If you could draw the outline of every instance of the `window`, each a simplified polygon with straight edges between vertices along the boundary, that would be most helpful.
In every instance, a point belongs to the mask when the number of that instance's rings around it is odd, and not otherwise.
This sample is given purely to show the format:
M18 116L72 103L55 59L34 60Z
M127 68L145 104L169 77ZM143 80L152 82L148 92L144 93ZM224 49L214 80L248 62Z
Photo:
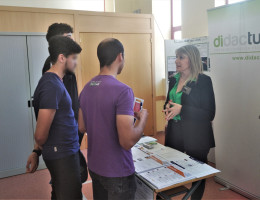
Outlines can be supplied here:
M180 39L182 38L181 31L181 27L182 23L181 18L181 0L171 0L171 22L172 26L171 37L173 39Z
M226 5L240 2L247 1L245 0L215 0L215 7Z
M244 0L228 0L228 4L236 3L246 1Z
M226 5L226 0L215 0L215 7L217 7L221 6Z
M178 40L182 39L182 31L175 31L174 34L174 39Z

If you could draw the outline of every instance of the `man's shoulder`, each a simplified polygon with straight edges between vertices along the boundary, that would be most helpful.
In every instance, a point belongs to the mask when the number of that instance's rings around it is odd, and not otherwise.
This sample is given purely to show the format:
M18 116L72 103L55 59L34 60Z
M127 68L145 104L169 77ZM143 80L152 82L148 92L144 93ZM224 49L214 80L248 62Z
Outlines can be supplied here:
M58 75L56 75L52 73L45 73L41 78L38 85L41 88L48 88L58 90L62 90L63 92L64 88L64 87L62 83L57 76Z
M117 81L117 86L123 90L128 89L132 90L132 88L126 84L122 82L119 81L119 80L115 80Z

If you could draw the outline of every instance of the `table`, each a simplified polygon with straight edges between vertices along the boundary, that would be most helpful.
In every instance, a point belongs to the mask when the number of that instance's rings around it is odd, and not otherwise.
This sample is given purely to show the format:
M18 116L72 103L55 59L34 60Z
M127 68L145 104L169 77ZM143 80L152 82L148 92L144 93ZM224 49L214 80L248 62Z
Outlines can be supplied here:
M141 199L158 199L158 197L162 198L163 199L170 199L171 197L186 193L186 194L183 198L183 200L185 200L189 198L201 183L201 180L213 177L219 172L218 170L214 171L213 169L212 173L210 173L204 176L198 177L200 178L194 177L194 178L165 187L159 189L150 182L148 181L141 175L143 173L136 173L137 182L137 186L136 199L140 200ZM163 152L163 148L170 148L164 146L160 144L156 144L159 146L156 146L157 150L156 150L151 154L154 155L159 155L161 151L162 152ZM183 156L184 158L188 157L187 155L179 151L177 155L176 153L176 157L180 157L177 159L179 159ZM189 189L183 186L185 185L194 182L198 182ZM144 151L150 152L154 151L144 148L139 146L140 150L142 148L144 149ZM135 160L135 152L137 151L132 151L134 160ZM170 159L174 159L174 156L173 158ZM155 153L157 152L158 154ZM207 164L202 164L205 165Z
M201 182L202 179L206 179L212 177L213 177L217 174L213 174L200 178L191 179L191 180L176 184L173 185L162 189L157 189L152 185L144 179L136 174L136 177L148 186L152 191L152 199L155 200L157 199L157 196L159 196L164 199L168 199L169 198L169 194L166 193L169 191L173 191L174 193L172 194L171 192L171 197L183 194L183 193L187 193L186 194L183 198L183 200L187 200L193 193L197 188ZM196 182L197 181L198 181L196 184L189 189L183 186L190 183ZM171 189L176 189L175 191ZM138 200L140 200L139 198Z

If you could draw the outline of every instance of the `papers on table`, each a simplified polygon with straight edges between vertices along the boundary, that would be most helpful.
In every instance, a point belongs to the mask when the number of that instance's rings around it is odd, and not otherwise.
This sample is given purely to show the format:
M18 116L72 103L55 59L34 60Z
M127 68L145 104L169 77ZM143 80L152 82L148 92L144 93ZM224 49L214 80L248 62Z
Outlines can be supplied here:
M149 170L163 166L161 164L152 159L148 156L149 157L141 158L134 160L135 171L138 173L139 173Z
M170 162L165 159L154 152L160 152L165 150L162 145L154 148L155 149L149 150L148 150L140 145L136 145L136 146L132 148L133 159L134 161L135 170L141 177L145 179L157 188L160 189L164 187L188 180L192 178L191 174L187 172L183 169L177 166L173 166Z
M143 136L137 143L138 144L148 143L152 142L156 142L158 140L152 137L147 136Z
M144 148L140 146L136 146L135 148L132 148L133 159L135 168L135 171L138 173L144 172L146 171L160 167L167 163L166 161L158 156L150 155L148 154L144 151L142 151L143 148L143 150L145 149Z
M157 188L160 189L173 185L178 183L187 181L191 179L194 179L195 177L191 175L192 174L186 172L182 169L169 165L171 166L165 166L158 168L145 172L141 173L140 175L148 181Z
M168 147L166 147L158 143L155 145L154 144L152 149L149 149L149 153L150 152L160 155L163 153L165 153L168 149Z
M220 171L206 164L196 160L196 159L191 158L191 157L184 153L176 150L169 147L166 147L160 144L156 144L158 145L154 145L154 148L149 150L148 151L158 155L164 159L172 163L173 164L183 167L183 169L184 169L189 172L194 176L198 178L211 174L220 172Z
M206 164L196 160L190 157L189 158L179 159L171 162L174 163L176 165L180 166L193 175L197 178L203 177L208 175L220 172L220 171Z
M136 171L140 177L144 179L153 185L158 189L161 189L178 183L187 181L192 179L199 178L212 174L220 172L220 171L206 164L196 160L186 154L171 148L162 145L158 143L154 145L152 149L148 149L141 145L135 145L132 149L133 158Z
M189 157L189 156L181 152L176 150L169 147L166 147L160 144L156 144L158 145L154 145L154 148L149 150L151 152L158 155L163 158L169 161L173 160L171 159L182 158Z
M136 159L144 158L148 156L148 154L143 151L141 151L138 147L137 145L136 147L134 147L131 149L133 158L133 160L138 160Z

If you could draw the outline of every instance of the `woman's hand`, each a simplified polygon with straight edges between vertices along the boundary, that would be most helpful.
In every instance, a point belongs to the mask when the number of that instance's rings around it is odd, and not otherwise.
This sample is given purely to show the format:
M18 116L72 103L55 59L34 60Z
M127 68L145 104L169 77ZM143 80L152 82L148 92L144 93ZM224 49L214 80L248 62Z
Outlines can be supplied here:
M162 111L165 112L166 116L165 117L166 120L168 121L176 116L176 115L180 114L182 107L182 105L174 103L172 101L168 101L170 102L168 103L165 110ZM172 106L172 107L169 106L173 105Z

